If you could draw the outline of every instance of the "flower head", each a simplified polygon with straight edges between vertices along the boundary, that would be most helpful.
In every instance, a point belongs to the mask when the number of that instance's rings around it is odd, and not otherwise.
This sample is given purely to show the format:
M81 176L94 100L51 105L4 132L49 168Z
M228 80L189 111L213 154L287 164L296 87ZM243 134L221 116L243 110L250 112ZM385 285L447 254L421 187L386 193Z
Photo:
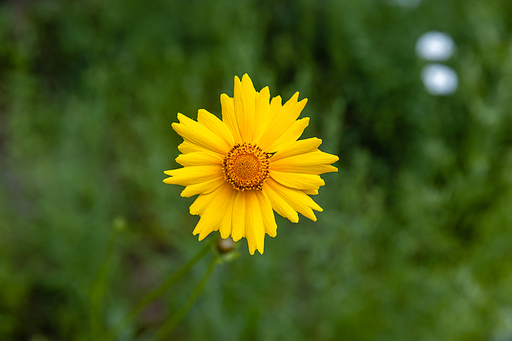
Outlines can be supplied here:
M312 210L322 211L321 207L313 201L309 195L316 195L320 186L325 184L319 175L328 172L334 172L338 169L330 164L338 160L337 156L322 152L318 148L322 141L317 138L297 140L309 123L309 118L298 118L306 103L306 98L298 102L298 91L283 105L280 96L270 99L270 93L267 86L257 93L249 76L245 74L241 80L235 75L233 99L225 94L221 94L222 120L202 108L198 112L197 122L179 113L178 117L179 123L173 123L172 127L185 141L177 147L183 153L175 159L183 168L165 171L171 177L165 178L164 183L186 186L180 195L186 197L199 195L190 207L190 213L201 217L193 232L201 241L211 232L219 230L222 238L232 237L235 242L246 237L251 255L257 250L263 254L265 233L274 238L278 232L273 211L295 223L299 221L298 212L316 222L316 217Z

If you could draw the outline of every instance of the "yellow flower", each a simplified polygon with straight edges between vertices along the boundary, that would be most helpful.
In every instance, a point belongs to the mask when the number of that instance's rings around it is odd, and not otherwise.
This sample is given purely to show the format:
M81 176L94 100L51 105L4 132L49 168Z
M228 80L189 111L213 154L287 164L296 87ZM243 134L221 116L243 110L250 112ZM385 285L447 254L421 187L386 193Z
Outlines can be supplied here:
M298 101L298 91L283 105L280 95L271 99L268 86L257 93L249 76L245 74L241 80L235 75L233 99L225 94L221 94L222 120L202 108L198 112L197 122L178 112L179 123L173 123L172 127L185 141L177 147L183 153L175 159L183 168L165 171L171 177L164 179L165 183L186 186L180 195L184 197L199 195L190 207L190 213L201 217L193 232L201 240L213 231L219 230L222 238L232 237L235 242L245 236L251 255L257 250L262 254L264 250L265 233L274 238L278 232L273 210L295 223L299 221L298 212L316 222L313 210L323 211L309 196L318 194L318 188L325 184L319 175L328 172L334 172L338 169L330 164L338 160L337 156L325 153L318 149L322 141L317 138L297 140L309 123L309 117L297 120L306 103L306 99Z

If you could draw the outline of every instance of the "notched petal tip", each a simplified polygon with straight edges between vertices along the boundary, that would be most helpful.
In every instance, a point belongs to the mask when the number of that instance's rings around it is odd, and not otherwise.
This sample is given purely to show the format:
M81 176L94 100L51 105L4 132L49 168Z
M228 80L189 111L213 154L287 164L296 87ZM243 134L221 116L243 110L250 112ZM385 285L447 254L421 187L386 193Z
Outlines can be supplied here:
M307 104L308 100L307 98L303 98L303 99L299 101L299 95L301 94L297 90L287 102L288 103L293 104L294 102L301 105L301 109L299 110L303 111L302 110L306 104Z
M270 90L268 86L266 86L259 91L260 94L264 94L270 96ZM270 101L270 98L269 99Z
M180 123L184 123L182 121L187 119L188 117L183 114L178 112L177 115L177 117Z
M209 111L203 108L199 108L201 109L198 109L197 117L199 118L199 116L204 115L212 114Z
M259 247L248 242L248 249L251 256L255 254L256 253L256 249L262 256L264 252L264 246Z
M227 231L220 229L220 234L222 239L226 239L230 237L231 236L230 232L228 233Z
M274 105L279 106L283 105L282 104L282 97L280 95L276 95L278 96L273 97L271 101L271 103L274 102Z
M246 72L242 77L242 82L245 83L243 82L248 82L252 85L253 84L251 79L249 75Z

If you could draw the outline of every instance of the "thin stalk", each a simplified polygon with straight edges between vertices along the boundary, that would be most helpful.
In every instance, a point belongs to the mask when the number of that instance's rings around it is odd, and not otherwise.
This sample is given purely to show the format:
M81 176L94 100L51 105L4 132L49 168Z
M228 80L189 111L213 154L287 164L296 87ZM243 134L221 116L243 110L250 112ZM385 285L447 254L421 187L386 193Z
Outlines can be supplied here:
M102 314L102 309L101 305L107 286L107 278L111 259L116 245L117 239L121 230L114 227L110 232L107 246L91 288L90 304L91 332L91 340L96 340L98 336L103 333Z
M169 288L186 274L211 248L212 243L216 241L216 238L211 238L196 255L179 269L171 275L158 287L146 295L127 315L121 322L104 337L105 341L111 340L116 336L138 315L150 304L166 292Z
M219 256L214 256L202 278L196 286L187 301L180 309L178 312L168 319L166 321L157 331L152 340L155 341L162 340L171 333L176 326L186 315L190 310L202 292L212 273L215 267L219 262Z

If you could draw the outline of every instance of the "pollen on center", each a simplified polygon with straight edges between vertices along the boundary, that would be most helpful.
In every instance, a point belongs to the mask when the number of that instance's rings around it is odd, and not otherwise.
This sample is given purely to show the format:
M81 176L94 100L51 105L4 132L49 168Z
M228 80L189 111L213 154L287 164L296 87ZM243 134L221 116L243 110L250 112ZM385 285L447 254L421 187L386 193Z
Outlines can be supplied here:
M227 182L231 183L234 188L239 191L250 190L261 190L264 182L268 177L269 173L269 159L271 154L265 152L258 146L247 143L237 143L228 153L225 157L223 163L223 171Z

